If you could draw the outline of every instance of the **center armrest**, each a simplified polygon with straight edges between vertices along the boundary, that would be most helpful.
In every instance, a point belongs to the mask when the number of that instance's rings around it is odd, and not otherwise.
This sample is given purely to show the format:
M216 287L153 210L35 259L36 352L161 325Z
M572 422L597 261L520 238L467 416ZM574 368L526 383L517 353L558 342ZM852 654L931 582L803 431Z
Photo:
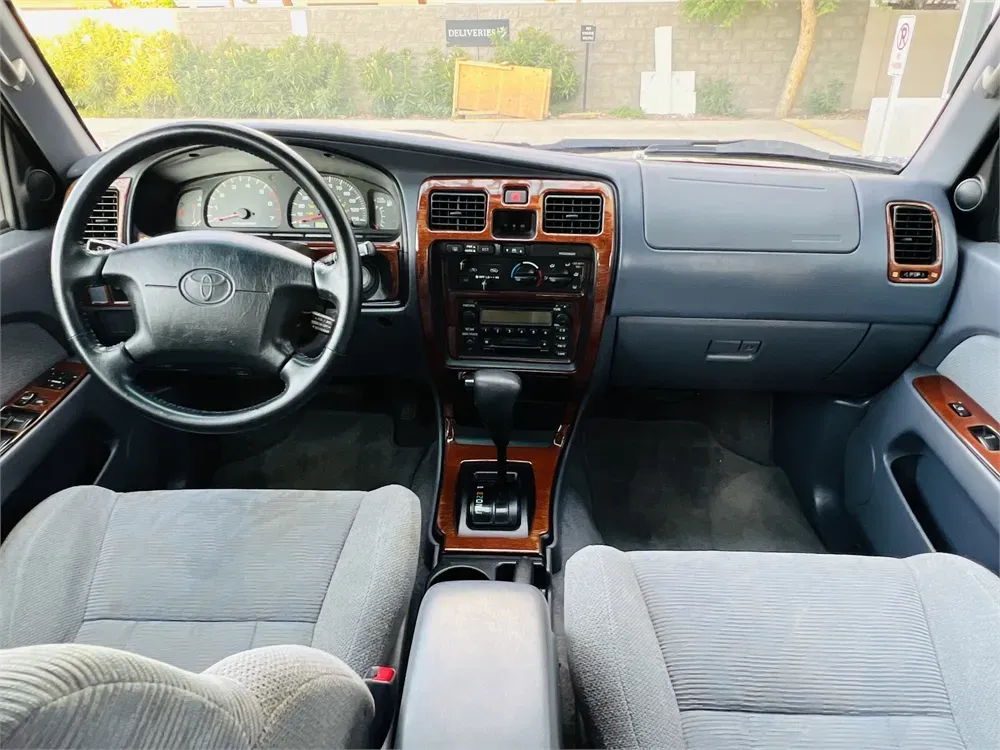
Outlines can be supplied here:
M468 748L559 747L556 657L547 604L540 591L531 585L504 582L460 581L434 584L424 597L418 615L407 668L396 747Z

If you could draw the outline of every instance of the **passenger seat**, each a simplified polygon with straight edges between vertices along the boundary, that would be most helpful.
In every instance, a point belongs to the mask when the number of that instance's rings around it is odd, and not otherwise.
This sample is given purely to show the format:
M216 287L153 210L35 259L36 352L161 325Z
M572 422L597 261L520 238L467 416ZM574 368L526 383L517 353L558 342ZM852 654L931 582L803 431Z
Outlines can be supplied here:
M818 750L905 748L984 750L1000 747L1000 579L973 562L944 553L925 554L907 559L751 552L626 552L595 545L576 553L566 565L565 623L573 681L592 744L602 748L806 748Z

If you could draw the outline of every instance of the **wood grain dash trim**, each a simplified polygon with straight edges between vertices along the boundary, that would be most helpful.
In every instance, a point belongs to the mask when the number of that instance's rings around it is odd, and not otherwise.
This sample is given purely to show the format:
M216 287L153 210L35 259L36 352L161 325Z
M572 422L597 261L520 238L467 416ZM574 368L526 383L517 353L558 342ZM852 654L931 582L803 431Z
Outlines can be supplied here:
M377 254L386 261L389 270L390 280L385 301L395 301L399 299L401 281L400 277L401 253L401 244L398 240L390 242L373 242ZM318 241L308 240L303 243L309 248L313 255L314 261L336 251L336 245L331 241Z
M419 194L417 212L416 272L419 304L427 348L432 362L442 370L448 355L444 332L436 329L434 314L434 264L431 257L431 245L437 241L500 241L537 243L542 242L591 245L595 250L595 264L586 339L577 342L574 376L578 381L586 382L590 378L596 360L608 308L616 249L616 206L614 193L610 185L600 181L567 179L467 178L431 178L422 183ZM542 229L544 200L547 194L601 195L603 199L603 221L600 233L591 235L548 233ZM429 225L429 209L430 195L434 190L465 190L486 192L488 199L486 228L480 231L452 231L432 230ZM494 237L491 231L494 210L511 207L503 203L503 192L506 187L528 188L529 194L528 204L516 207L536 212L536 232L533 237L520 240L506 240ZM508 292L497 292L485 296L496 299L513 299L514 295ZM530 363L527 368L519 366L519 371L530 371ZM437 304L442 305L447 300L437 299Z
M940 279L943 267L943 247L938 213L934 207L927 203L910 201L896 201L887 203L886 212L888 243L888 278L891 283L914 284L933 284ZM924 208L930 211L935 229L937 261L932 265L923 265L901 264L894 261L895 249L892 210L898 206L908 206ZM927 272L928 278L912 279L903 278L902 273L906 271L914 271Z

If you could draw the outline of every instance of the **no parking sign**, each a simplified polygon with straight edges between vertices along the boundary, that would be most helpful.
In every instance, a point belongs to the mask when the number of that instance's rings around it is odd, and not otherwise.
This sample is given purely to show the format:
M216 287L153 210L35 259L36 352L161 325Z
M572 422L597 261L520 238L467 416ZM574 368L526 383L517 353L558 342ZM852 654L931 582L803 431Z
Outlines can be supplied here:
M916 17L912 15L904 15L899 18L890 55L887 72L889 76L899 77L903 74L914 31Z
M880 130L876 155L879 159L885 156L889 131L901 85L901 81L913 36L916 19L915 15L904 15L899 18L897 24L887 70L887 75L891 77L891 85Z

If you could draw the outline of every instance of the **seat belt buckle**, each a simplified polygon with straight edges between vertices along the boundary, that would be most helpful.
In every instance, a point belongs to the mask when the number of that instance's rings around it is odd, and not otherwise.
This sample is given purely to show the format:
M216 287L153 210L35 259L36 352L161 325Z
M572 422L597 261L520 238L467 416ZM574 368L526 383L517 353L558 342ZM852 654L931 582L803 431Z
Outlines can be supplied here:
M379 748L384 745L395 717L398 700L398 688L395 669L387 666L373 666L368 669L363 678L365 683L373 697L375 709L375 713L371 730L371 747Z

